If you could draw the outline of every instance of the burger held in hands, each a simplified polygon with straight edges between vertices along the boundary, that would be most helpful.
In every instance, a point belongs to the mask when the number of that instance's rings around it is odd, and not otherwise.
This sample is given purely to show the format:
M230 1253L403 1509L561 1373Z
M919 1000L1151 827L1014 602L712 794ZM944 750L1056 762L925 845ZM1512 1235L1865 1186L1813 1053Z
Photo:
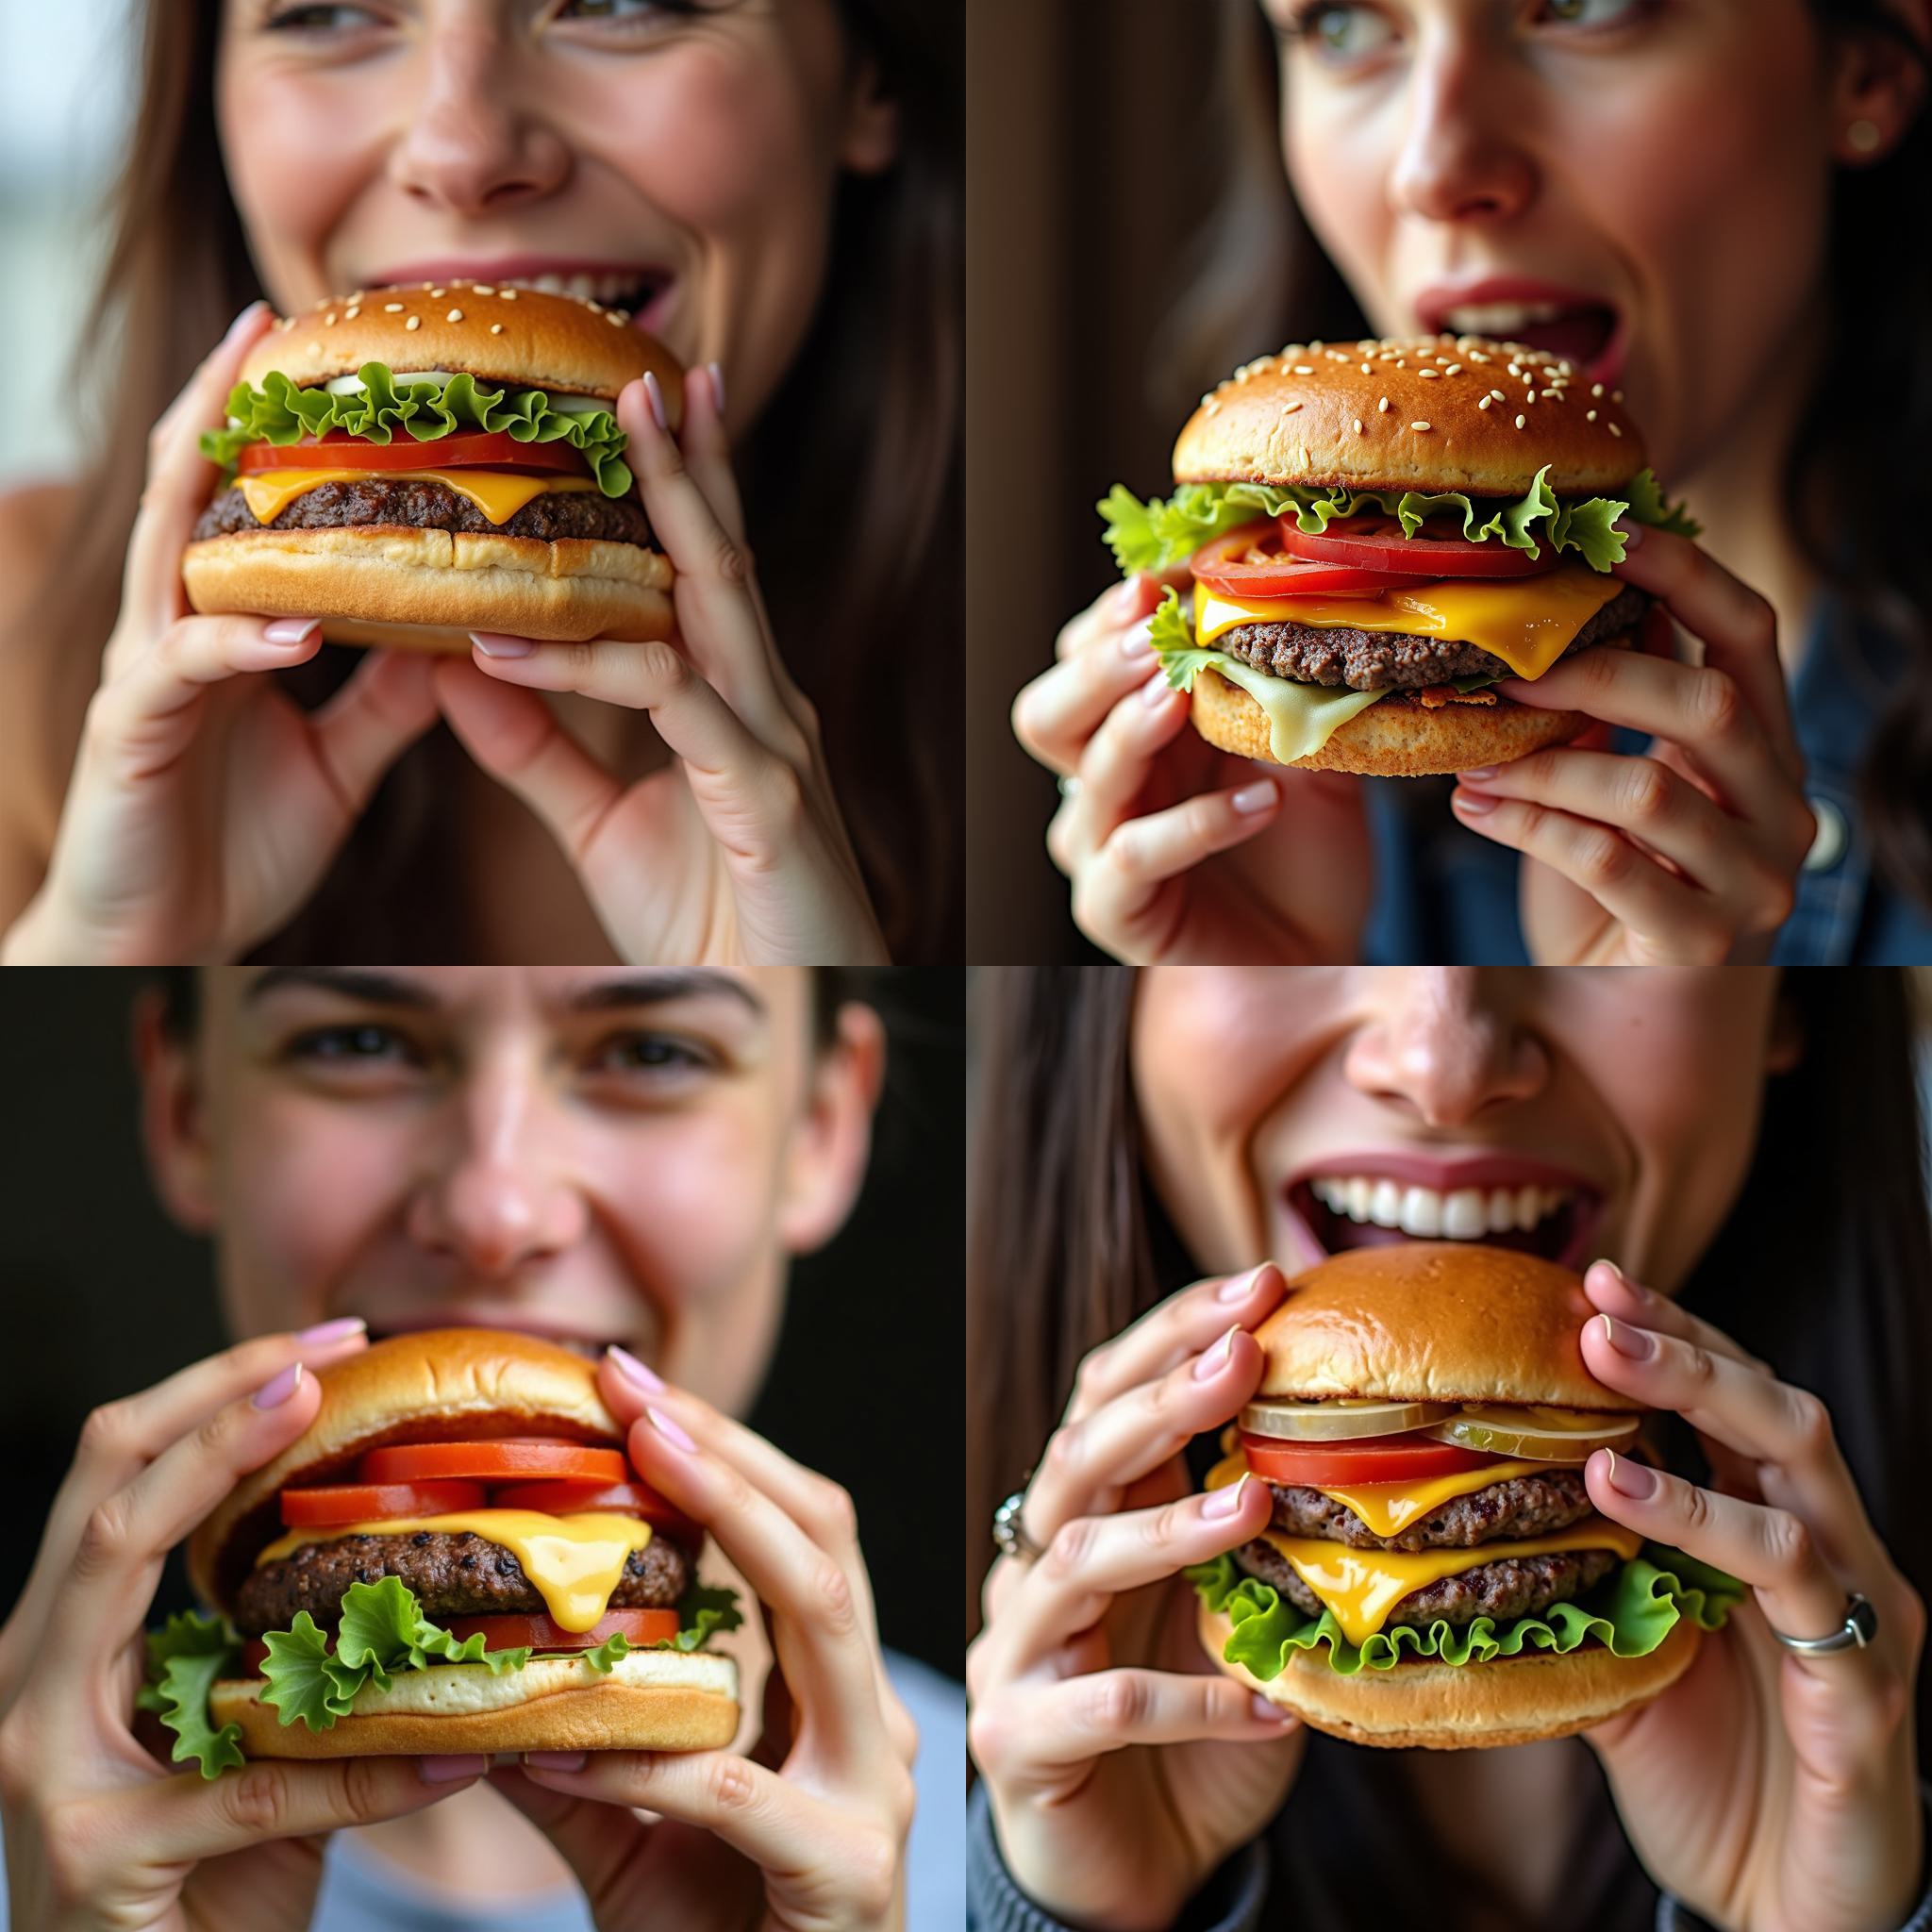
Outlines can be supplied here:
M615 400L630 380L655 375L674 428L682 404L681 372L665 348L632 325L626 311L558 292L456 279L357 291L278 320L252 351L227 401L225 428L204 435L200 447L222 473L183 556L182 579L194 610L319 617L329 641L470 654L473 630L554 641L655 640L672 633L671 566L655 543L628 466Z
M189 1575L214 1615L183 1613L148 1636L149 1673L139 1701L174 1734L173 1756L212 1776L249 1758L578 1750L682 1751L728 1745L739 1724L737 1664L707 1642L741 1621L733 1591L704 1587L696 1574L702 1532L636 1477L624 1457L624 1431L597 1392L595 1364L563 1347L517 1333L468 1327L397 1335L318 1371L323 1403L306 1434L239 1485L188 1542Z
M1269 1485L1274 1516L1260 1536L1187 1574L1199 1592L1201 1639L1221 1668L1316 1727L1364 1744L1449 1749L1518 1743L1578 1732L1657 1694L1690 1667L1704 1631L1721 1626L1743 1587L1679 1552L1653 1546L1592 1507L1582 1468L1595 1449L1644 1459L1642 1406L1594 1379L1583 1363L1578 1337L1594 1311L1576 1274L1534 1254L1462 1241L1410 1241L1342 1251L1291 1283L1287 1300L1255 1333L1267 1363L1257 1393L1224 1438L1224 1456L1205 1479L1209 1491L1250 1477Z
M1625 554L1620 517L1693 536L1697 526L1663 499L1620 393L1581 376L1568 358L1483 337L1445 336L1298 345L1247 364L1203 399L1174 449L1174 493L1143 503L1120 485L1098 506L1123 572L1190 570L1191 595L1169 594L1152 620L1152 641L1173 686L1191 692L1192 724L1213 745L1268 762L1359 774L1413 776L1490 767L1579 735L1588 722L1580 712L1514 705L1492 688L1510 676L1535 681L1571 651L1635 645L1652 598L1610 574Z

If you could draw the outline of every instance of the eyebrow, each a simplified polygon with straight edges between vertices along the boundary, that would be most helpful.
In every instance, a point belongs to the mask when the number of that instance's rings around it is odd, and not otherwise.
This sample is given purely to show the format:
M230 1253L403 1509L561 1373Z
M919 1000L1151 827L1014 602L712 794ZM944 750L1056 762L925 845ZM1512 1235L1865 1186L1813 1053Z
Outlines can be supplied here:
M736 1000L760 1022L769 1016L766 1003L748 984L727 974L712 970L695 969L647 973L594 982L572 995L566 1005L575 1012L598 1012L615 1008L668 1003L675 1000L724 996Z
M424 983L403 975L364 969L340 969L299 967L281 967L267 969L251 981L244 995L244 1003L252 1005L275 991L290 987L316 989L369 1004L428 1009L439 1004L431 991Z

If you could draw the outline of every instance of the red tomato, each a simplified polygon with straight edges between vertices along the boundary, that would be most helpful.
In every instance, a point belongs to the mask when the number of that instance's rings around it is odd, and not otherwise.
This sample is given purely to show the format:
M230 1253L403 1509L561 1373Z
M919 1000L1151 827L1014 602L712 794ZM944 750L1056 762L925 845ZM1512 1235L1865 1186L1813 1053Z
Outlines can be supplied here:
M1260 1436L1241 1430L1240 1441L1250 1468L1265 1479L1290 1486L1343 1486L1360 1483L1407 1482L1478 1469L1500 1460L1497 1457L1410 1434L1334 1441L1305 1441Z
M1405 538L1399 521L1390 515L1358 515L1332 525L1327 531L1313 536L1301 531L1292 514L1280 519L1281 542L1290 555L1315 562L1351 566L1411 578L1486 577L1515 578L1541 574L1557 567L1557 556L1544 542L1536 558L1493 539L1472 542L1453 529L1423 524L1413 538Z
M357 1484L283 1490L280 1499L281 1517L285 1527L303 1527L401 1517L434 1515L473 1509L484 1506L484 1486L475 1481Z
M447 1477L476 1477L506 1480L554 1477L609 1482L623 1481L629 1472L622 1451L544 1439L506 1439L473 1442L443 1442L396 1445L369 1451L361 1458L359 1473L365 1482L414 1482Z
M1249 600L1319 593L1369 595L1390 587L1394 577L1387 571L1307 561L1284 554L1279 528L1269 522L1245 525L1197 551L1190 566L1195 580L1227 596Z
M481 466L566 473L589 476L591 473L582 454L566 441L521 442L505 432L464 432L423 442L402 431L389 444L378 444L336 429L318 441L309 438L290 446L260 442L244 445L237 459L240 471L340 466L359 469L413 469L433 467Z
M613 1483L554 1480L518 1484L495 1490L491 1499L493 1507L534 1510L555 1515L590 1511L606 1511L637 1516L656 1524L682 1526L695 1533L698 1527L654 1490L636 1480Z
M545 1614L461 1617L443 1617L435 1619L460 1641L481 1631L491 1650L528 1646L541 1650L594 1648L621 1631L635 1646L675 1639L679 1628L676 1610L668 1608L620 1608L608 1611L590 1631L579 1633L565 1630Z

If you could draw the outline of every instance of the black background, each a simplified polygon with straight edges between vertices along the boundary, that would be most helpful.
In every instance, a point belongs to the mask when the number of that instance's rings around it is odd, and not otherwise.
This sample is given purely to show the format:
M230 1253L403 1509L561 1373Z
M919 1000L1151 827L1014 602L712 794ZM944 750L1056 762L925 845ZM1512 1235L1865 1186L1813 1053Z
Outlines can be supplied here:
M831 1246L794 1264L780 1340L749 1425L854 1492L884 1641L957 1677L962 1668L957 1520L962 1417L959 1357L962 1316L963 1036L960 973L934 969L881 974L877 983L892 1042L871 1172L857 1210ZM140 1145L129 1022L139 973L60 969L6 974L0 986L0 1483L12 1533L0 1541L0 1618L25 1585L47 1512L91 1407L140 1390L225 1345L208 1244L176 1230L155 1202ZM192 1601L177 1555L171 1557L149 1622Z

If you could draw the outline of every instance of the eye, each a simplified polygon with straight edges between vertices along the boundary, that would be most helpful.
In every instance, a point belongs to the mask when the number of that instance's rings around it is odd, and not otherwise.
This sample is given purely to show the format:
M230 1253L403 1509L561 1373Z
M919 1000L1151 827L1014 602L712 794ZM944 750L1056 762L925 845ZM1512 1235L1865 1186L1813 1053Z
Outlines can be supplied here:
M1649 9L1655 0L1543 0L1542 18L1565 25L1591 26L1603 26L1625 24Z
M285 30L326 32L341 25L375 25L375 17L367 7L345 4L298 4L273 14L264 20L263 26L268 31ZM358 16L355 21L343 22L341 16Z
M667 1033L641 1032L615 1035L599 1044L591 1056L591 1070L647 1078L709 1071L717 1065L716 1056L698 1042Z
M325 1066L423 1065L424 1056L394 1028L373 1023L337 1024L310 1029L292 1038L286 1050L289 1058Z
M557 18L605 22L626 21L646 21L667 15L689 15L699 10L693 0L564 0Z
M1378 51L1391 42L1394 34L1387 18L1366 7L1344 0L1317 0L1317 4L1304 7L1292 16L1288 29L1291 36L1306 42L1323 58L1338 61L1355 59Z

